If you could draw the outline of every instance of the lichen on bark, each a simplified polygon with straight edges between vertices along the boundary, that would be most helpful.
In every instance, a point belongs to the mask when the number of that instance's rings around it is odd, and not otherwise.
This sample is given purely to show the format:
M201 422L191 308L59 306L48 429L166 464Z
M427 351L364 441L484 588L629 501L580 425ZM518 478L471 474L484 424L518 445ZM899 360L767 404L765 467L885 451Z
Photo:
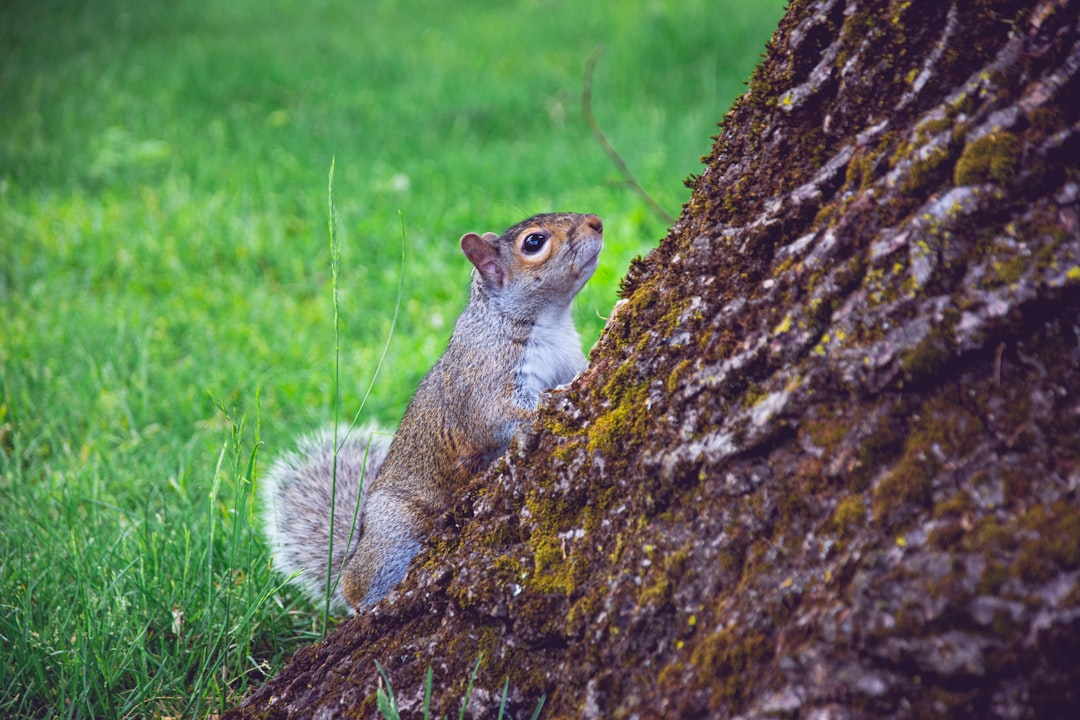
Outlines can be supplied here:
M729 112L683 214L659 247L628 270L621 304L591 356L591 369L571 387L546 399L534 429L469 490L389 602L347 624L325 643L298 653L289 667L232 714L237 717L372 716L376 660L386 667L404 707L417 709L426 668L435 669L439 713L454 713L478 653L485 657L470 709L479 717L495 706L505 677L514 716L527 714L546 693L545 717L826 716L1066 717L1080 703L1080 588L1080 107L1080 5L1062 0L977 2L796 0L789 8L745 94Z

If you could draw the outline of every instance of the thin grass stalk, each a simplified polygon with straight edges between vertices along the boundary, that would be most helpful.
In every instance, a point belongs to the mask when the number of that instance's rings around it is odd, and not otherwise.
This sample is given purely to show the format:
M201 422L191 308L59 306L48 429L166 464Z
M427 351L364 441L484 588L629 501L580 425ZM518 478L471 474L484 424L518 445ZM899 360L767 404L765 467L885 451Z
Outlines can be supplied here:
M331 580L333 570L332 563L333 551L338 459L338 428L340 413L340 329L338 281L340 250L336 229L337 224L333 182L336 156L332 156L328 180L328 226L330 245L330 251L334 348L334 367L332 407L333 423L332 477L331 483L329 533L327 552L328 557L321 627L321 636L324 640L327 634L332 593Z

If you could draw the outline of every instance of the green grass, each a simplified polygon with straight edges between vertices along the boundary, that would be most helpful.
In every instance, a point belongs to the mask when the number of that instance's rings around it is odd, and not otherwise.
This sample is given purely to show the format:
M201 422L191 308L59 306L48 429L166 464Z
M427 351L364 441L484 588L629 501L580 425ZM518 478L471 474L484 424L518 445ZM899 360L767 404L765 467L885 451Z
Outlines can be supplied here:
M327 174L333 156L340 266L342 414L355 412L371 378L393 316L399 278L405 289L398 324L365 416L391 426L441 349L465 298L469 272L456 240L465 230L498 231L536 211L571 210L601 214L606 225L602 265L575 307L585 346L595 341L629 259L652 248L667 229L617 175L582 119L579 96L585 60L598 44L606 47L593 80L593 111L641 184L672 214L689 195L680 181L697 170L720 118L742 87L782 10L783 2L479 3L242 0L190 2L13 0L0 5L0 549L0 717L203 717L234 701L317 635L317 610L278 588L253 522L252 492L260 461L331 418L335 354L327 229ZM406 232L406 273L400 278L400 213Z

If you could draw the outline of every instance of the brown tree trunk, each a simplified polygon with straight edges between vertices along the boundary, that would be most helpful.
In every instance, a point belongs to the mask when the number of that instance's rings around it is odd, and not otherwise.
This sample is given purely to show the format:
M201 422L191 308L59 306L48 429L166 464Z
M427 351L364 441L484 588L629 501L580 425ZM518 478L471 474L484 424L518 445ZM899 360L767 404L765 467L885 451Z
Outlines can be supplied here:
M403 708L418 709L426 668L434 668L437 714L455 715L477 655L484 659L469 706L479 716L491 716L506 677L513 717L526 717L546 693L545 717L1074 717L1080 698L1080 288L1080 2L795 0L744 95L732 109L681 218L658 249L629 269L622 304L594 351L587 376L543 406L536 432L475 486L419 558L394 601L350 622L325 643L299 652L287 668L234 713L238 717L373 716L377 660L386 668Z

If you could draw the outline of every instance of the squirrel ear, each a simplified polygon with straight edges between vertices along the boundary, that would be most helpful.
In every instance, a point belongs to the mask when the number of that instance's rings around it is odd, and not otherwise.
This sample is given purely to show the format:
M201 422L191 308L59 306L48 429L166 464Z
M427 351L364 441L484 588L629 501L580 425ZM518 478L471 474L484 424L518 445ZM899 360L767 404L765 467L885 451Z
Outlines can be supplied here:
M501 288L505 280L502 266L498 263L498 255L496 242L499 236L494 233L488 232L481 236L473 231L462 236L460 242L462 251L470 261L487 281L493 282Z

